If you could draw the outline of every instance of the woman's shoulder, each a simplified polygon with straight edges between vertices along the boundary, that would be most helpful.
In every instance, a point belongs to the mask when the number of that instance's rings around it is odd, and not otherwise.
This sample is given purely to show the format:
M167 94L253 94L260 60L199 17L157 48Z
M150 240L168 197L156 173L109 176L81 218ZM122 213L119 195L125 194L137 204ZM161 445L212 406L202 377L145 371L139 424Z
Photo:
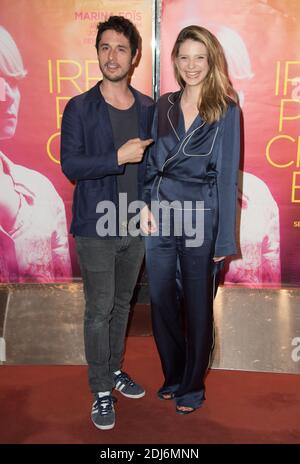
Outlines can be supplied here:
M228 99L227 106L227 111L234 113L237 112L241 112L240 107L238 103L231 99Z
M181 91L175 91L173 92L168 92L160 96L157 102L159 104L166 104L164 103L174 104L179 97L180 97Z
M227 101L227 107L223 115L222 119L225 120L229 121L239 119L240 117L241 110L239 104L234 101L230 99L230 100Z

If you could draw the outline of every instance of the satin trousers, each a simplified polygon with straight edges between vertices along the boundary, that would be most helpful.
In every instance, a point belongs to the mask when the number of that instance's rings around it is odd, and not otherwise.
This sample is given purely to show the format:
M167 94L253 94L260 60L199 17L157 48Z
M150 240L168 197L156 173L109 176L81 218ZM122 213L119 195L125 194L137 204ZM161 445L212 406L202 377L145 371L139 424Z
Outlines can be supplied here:
M190 406L196 408L200 407L205 398L204 378L209 364L213 341L213 300L216 289L215 282L219 265L213 265L213 240L206 239L200 247L186 247L186 236L149 236L145 239L146 249L146 262L152 310L152 316L153 332L158 350L165 379L160 392L174 391L177 405ZM180 263L180 279L184 303L184 315L181 311L181 297L178 286L178 263Z

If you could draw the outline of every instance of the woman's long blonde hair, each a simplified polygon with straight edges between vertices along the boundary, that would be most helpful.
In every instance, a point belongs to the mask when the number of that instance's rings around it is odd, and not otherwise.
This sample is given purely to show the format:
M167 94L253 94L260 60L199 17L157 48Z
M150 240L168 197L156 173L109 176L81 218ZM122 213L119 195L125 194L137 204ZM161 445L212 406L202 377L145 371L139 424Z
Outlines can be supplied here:
M209 123L219 120L226 110L230 101L237 103L237 96L228 77L227 66L224 52L221 45L215 36L211 32L204 28L196 25L191 25L182 29L177 38L173 48L171 56L174 68L176 79L181 88L185 88L185 82L181 77L176 64L176 59L178 56L180 47L185 40L190 39L204 44L207 50L208 58L209 71L203 82L199 97L198 106L199 113L203 120Z

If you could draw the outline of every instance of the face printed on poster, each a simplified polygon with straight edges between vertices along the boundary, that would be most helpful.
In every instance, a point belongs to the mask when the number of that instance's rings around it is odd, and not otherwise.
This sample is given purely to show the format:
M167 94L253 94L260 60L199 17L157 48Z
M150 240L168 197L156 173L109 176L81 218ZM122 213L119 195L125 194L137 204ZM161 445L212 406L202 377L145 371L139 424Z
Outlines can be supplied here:
M0 282L47 282L64 281L72 276L71 270L66 219L63 201L48 178L36 171L14 162L13 158L0 150ZM21 96L19 88L19 83L27 74L18 46L9 32L4 28L0 26L0 141L14 138L17 129Z

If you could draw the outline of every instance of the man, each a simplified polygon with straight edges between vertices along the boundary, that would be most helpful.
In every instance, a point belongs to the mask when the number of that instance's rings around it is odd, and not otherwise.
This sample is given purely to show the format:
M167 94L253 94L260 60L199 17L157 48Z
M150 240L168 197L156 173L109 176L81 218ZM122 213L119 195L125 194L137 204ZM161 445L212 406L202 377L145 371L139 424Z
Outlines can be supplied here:
M36 171L14 163L0 149L0 282L44 282L63 281L71 278L72 274L69 250L65 210L63 201L48 178ZM17 127L19 110L21 96L19 88L19 81L27 75L20 52L14 40L7 30L0 26L0 148L2 141L14 138Z
M130 233L130 225L134 222L118 221L106 230L100 227L101 221L100 211L104 214L105 206L113 204L116 209L107 217L110 222L120 213L124 216L118 195L127 195L128 204L139 199L142 188L145 168L144 151L152 141L149 137L153 111L153 100L129 86L128 77L138 58L140 39L138 31L130 21L120 16L111 16L107 21L98 25L96 43L99 65L104 79L88 91L71 99L65 109L62 122L61 147L61 157L62 169L68 178L76 181L71 232L75 237L84 286L86 305L84 324L84 338L90 388L95 397L91 417L95 426L103 430L114 428L115 414L112 393L113 387L129 398L139 398L145 395L144 389L132 380L125 372L121 371L122 357L130 303L144 254L143 240L140 234ZM117 234L112 233L116 228Z

